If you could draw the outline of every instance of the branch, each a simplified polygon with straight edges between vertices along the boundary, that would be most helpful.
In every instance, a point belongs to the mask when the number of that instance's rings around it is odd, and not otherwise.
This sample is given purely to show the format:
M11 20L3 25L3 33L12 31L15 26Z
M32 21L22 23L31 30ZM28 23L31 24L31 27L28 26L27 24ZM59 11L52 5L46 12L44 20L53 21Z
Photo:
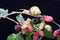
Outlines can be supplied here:
M15 14L24 14L24 12L18 12L14 11L4 16L9 16Z
M24 14L32 16L32 15L30 14L25 13L24 10L24 9L19 9L22 10L24 11L21 12L14 11L8 14L1 17L0 18L5 18L9 20L15 22L13 23L19 24L19 23L15 21L15 20L8 17L6 17L14 14ZM36 15L38 16L33 16L34 17L42 17L42 15Z
M17 24L19 24L19 23L15 21L15 20L8 17L4 17L7 19Z
M42 15L33 16L30 14L28 14L23 11L24 12L18 12L14 11L4 16L7 16L15 14L24 14L29 15L33 17L42 17Z

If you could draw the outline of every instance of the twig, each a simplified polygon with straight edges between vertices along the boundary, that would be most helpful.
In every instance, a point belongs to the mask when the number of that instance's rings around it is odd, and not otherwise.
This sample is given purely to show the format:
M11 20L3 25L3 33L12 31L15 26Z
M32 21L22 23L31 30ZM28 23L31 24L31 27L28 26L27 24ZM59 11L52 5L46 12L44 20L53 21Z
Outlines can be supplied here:
M52 22L57 25L57 27L58 25L60 29L60 25L54 21Z
M14 11L4 16L7 16L15 14L23 14L25 12L18 12Z
M15 14L24 14L29 15L33 17L42 17L42 15L33 16L30 14L28 14L24 12L19 12L13 11L13 12L6 15L4 16L7 16Z
M17 24L19 24L19 23L15 21L15 20L8 17L4 17L7 19Z
M0 18L6 18L11 21L12 21L17 24L19 24L19 23L12 19L6 16L9 16L15 14L24 14L32 16L31 15L24 12L25 11L21 12L18 12L14 11L10 13L1 17ZM40 15L36 16L34 16L32 17L43 17ZM23 8L22 10L24 10Z

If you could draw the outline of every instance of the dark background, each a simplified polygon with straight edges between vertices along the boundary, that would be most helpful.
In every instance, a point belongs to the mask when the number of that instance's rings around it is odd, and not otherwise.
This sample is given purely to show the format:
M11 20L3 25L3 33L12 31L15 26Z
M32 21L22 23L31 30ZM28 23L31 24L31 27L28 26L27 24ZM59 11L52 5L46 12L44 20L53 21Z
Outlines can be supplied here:
M8 9L10 13L11 12L14 11L18 11L18 10L23 8L28 9L32 6L36 6L35 5L39 6L40 10L41 8L42 14L50 15L53 16L55 21L60 24L59 20L60 22L60 0L0 0L0 8ZM12 33L14 32L15 34L14 25L16 24L6 19L0 19L0 40L6 40L7 36ZM58 28L55 24L51 23L51 24L53 28L53 30L56 30ZM42 40L44 39L45 40L53 40L55 39L43 38ZM12 15L14 16L9 16L14 19L15 19L15 16L17 15ZM24 18L29 17L31 16L29 16L24 15ZM31 18L32 18L33 17L31 17Z

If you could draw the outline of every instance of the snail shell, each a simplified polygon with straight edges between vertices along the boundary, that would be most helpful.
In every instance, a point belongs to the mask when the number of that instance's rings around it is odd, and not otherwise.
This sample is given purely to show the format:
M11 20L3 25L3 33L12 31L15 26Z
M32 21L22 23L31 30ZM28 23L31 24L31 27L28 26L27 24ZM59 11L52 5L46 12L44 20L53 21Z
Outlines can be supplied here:
M32 6L29 11L32 16L35 16L41 14L41 12L38 6Z

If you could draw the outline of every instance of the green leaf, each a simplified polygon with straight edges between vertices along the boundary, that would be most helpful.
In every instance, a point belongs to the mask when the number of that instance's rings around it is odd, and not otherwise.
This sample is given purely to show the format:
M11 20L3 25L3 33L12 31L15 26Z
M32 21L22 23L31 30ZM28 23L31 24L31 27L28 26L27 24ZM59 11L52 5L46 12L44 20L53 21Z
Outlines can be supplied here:
M8 40L15 40L16 36L16 34L12 33L14 34L10 34L7 39Z
M16 39L14 40L24 40L24 39L21 33L20 32L16 34Z
M32 35L32 32L30 32L26 31L25 35Z
M40 24L35 24L36 27L39 27Z
M30 23L33 28L34 24L31 20L30 22Z
M30 23L33 28L34 31L37 31L38 29L36 25L33 25L35 24L31 21Z
M4 16L2 15L4 14L0 14L0 17Z
M32 40L32 37L30 36L26 36L26 40Z
M54 37L52 35L52 31L48 31L45 29L44 28L44 33L46 37L50 38Z
M26 31L25 35L30 35L32 33L27 31Z
M57 40L60 40L60 36L59 37L58 35Z
M37 25L36 27L34 24L33 29L34 31L38 31Z
M33 21L37 18L33 18L33 19L30 20Z
M24 39L28 40L32 40L31 34L32 36L33 32L29 32L27 31L25 35L26 35L26 38Z
M0 17L5 16L7 13L8 15L8 10L6 8L6 10L2 8L0 8Z
M24 21L24 19L22 15L21 14L17 16L16 17L17 21L22 25Z

